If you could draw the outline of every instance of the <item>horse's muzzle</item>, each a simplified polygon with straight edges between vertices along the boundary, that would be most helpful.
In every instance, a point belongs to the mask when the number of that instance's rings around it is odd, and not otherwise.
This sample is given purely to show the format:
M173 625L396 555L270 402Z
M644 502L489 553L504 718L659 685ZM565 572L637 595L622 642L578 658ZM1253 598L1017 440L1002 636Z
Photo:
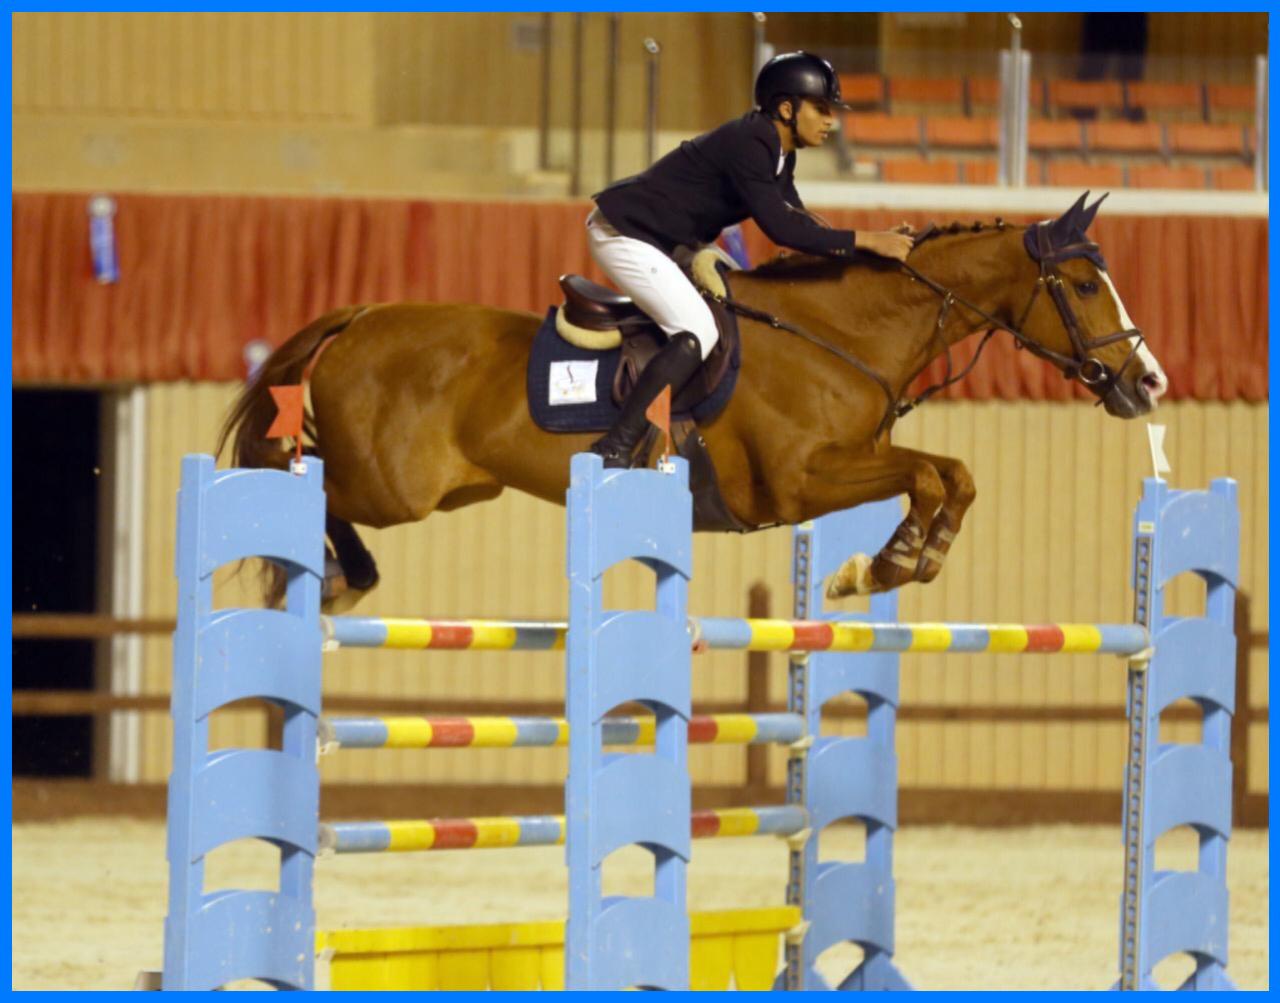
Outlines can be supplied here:
M1146 374L1136 380L1122 379L1116 382L1101 400L1105 411L1115 417L1130 419L1148 414L1155 409L1157 396L1144 382Z

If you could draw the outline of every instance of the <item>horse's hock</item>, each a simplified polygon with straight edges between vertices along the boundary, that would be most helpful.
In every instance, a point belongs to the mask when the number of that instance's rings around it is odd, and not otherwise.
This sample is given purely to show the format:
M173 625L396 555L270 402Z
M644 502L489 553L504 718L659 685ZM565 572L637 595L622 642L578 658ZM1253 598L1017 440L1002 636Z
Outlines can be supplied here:
M1230 720L1234 702L1232 611L1240 540L1234 481L1217 479L1208 491L1177 491L1148 479L1134 520L1134 622L1115 624L902 624L894 593L873 595L869 615L825 612L827 582L853 551L869 551L893 531L902 514L892 502L834 514L796 528L794 543L795 620L690 617L691 511L686 469L605 471L597 456L574 457L568 500L569 624L320 617L325 508L320 460L285 471L215 471L211 457L187 457L179 500L179 607L173 684L174 764L169 793L169 896L162 988L206 990L251 977L281 988L314 988L319 980L332 988L455 989L496 988L832 988L814 967L819 955L837 943L857 944L863 959L836 989L911 988L894 961L893 837L898 824L895 742L899 652L1111 652L1128 658L1129 755L1125 765L1119 988L1153 988L1152 969L1168 955L1184 951L1196 962L1185 988L1228 988L1225 866L1231 823ZM316 855L546 844L567 841L568 921L317 933L311 895ZM569 745L566 815L319 824L317 739L325 749ZM321 649L338 645L414 649L566 649L566 718L321 718ZM791 853L785 906L688 916L684 903L690 839L766 833L787 837ZM786 804L692 813L686 747L696 741L779 742L790 748ZM694 716L689 700L692 654L720 648L791 651L788 714ZM245 837L269 840L281 849L277 890L203 890L204 857L218 846ZM286 608L213 610L211 583L216 568L248 556L269 556L287 571ZM208 718L219 706L248 697L266 698L284 708L281 748L208 750ZM654 856L652 896L605 897L599 879L606 856L639 843ZM649 610L605 610L601 582L610 565L640 559L654 572L656 604ZM819 859L818 833L851 816L866 824L866 857L856 862ZM1192 745L1159 742L1160 711L1188 696L1203 708L1202 740ZM868 703L867 733L854 738L822 734L822 707L848 691ZM1196 870L1157 871L1155 842L1180 826L1194 826L1201 844ZM1207 601L1202 617L1165 616L1166 583L1188 570L1205 580ZM607 713L637 699L649 704L649 717L618 717ZM605 754L605 746L652 746L653 754Z

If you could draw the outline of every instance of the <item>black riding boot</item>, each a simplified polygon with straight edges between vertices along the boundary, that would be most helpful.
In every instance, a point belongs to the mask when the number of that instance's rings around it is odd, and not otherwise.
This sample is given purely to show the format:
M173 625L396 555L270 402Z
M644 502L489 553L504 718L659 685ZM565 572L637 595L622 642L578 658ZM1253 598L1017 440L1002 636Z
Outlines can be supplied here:
M631 465L633 452L647 430L646 410L663 388L670 384L673 398L684 387L702 362L700 345L696 337L689 332L680 332L669 340L641 373L636 385L622 405L621 414L607 434L591 445L591 450L603 457L605 468L625 468Z

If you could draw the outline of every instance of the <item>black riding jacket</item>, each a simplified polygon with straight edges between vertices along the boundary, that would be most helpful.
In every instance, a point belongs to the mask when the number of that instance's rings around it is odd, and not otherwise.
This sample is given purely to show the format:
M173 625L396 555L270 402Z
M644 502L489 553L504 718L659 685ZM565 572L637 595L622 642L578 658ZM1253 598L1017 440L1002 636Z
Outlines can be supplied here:
M688 141L655 162L643 173L618 181L592 197L610 224L624 235L650 243L669 255L677 245L692 247L713 242L724 228L752 217L770 240L781 246L812 254L840 257L853 254L855 231L826 228L808 216L794 186L795 152L788 154L779 174L781 142L773 122L757 110Z

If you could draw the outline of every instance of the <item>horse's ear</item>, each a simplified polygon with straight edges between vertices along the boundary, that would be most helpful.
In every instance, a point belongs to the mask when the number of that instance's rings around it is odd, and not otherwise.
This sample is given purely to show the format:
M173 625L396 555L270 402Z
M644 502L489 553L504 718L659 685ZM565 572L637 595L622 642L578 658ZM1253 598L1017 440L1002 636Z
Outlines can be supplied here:
M1049 235L1054 246L1062 246L1074 242L1076 232L1082 232L1083 228L1080 224L1085 205L1089 193L1087 190L1065 213L1050 224Z
M1101 204L1109 194L1109 192L1105 193L1089 207L1084 210L1081 219L1080 229L1083 234L1092 224L1097 214Z

